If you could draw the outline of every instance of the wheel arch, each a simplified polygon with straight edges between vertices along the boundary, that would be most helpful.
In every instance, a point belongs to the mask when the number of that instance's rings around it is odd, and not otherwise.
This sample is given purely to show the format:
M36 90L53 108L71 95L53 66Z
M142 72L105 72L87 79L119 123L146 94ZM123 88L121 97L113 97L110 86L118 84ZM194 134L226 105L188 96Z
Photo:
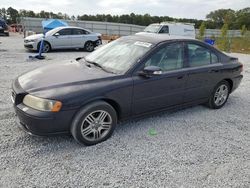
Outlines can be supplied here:
M233 87L233 83L232 79L228 78L224 79L224 81L227 81L229 83L230 87L230 94L231 92Z
M43 41L47 43L48 43L50 47L51 50L52 48L52 46L49 41L45 40ZM40 40L37 45L37 50L39 50L41 42Z
M117 120L120 120L121 116L121 108L118 102L112 99L104 97L97 97L99 98L95 98L91 100L87 101L80 106L79 110L84 108L86 106L90 104L98 101L102 101L107 103L113 107L116 112L117 116Z

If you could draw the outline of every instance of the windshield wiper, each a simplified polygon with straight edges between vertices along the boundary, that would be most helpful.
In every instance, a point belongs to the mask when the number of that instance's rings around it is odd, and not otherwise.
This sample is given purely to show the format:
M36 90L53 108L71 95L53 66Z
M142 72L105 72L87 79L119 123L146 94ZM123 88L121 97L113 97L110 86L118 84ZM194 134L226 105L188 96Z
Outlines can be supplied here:
M88 63L100 68L106 72L111 73L115 74L113 73L115 72L113 72L109 70L108 70L101 65L95 62L89 61L87 60Z
M85 65L90 66L90 64L95 66L98 67L106 72L115 74L115 73L109 70L108 70L101 65L95 62L87 60L85 57L80 57L76 59L78 61L82 59L88 64Z

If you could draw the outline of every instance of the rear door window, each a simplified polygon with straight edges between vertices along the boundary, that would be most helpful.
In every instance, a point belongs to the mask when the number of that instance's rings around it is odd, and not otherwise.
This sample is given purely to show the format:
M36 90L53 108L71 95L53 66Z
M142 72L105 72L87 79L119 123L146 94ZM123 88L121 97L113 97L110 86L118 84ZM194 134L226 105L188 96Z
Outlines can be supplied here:
M216 54L214 53L209 49L203 46L197 44L193 44L189 43L187 46L188 48L188 52L189 66L191 67L195 67L199 66L208 65L214 63L218 63L218 58Z
M73 29L73 35L83 35L88 34L90 33L82 29Z

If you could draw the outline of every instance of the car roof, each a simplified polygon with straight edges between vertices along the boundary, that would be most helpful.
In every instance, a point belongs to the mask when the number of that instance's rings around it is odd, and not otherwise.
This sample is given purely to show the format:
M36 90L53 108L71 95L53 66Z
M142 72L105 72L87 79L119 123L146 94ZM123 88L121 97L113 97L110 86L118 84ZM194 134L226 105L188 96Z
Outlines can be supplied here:
M169 25L182 25L193 26L196 24L192 23L178 22L162 22L158 23L153 23L149 25L162 25L160 26Z
M134 35L127 36L121 37L128 40L132 40L137 41L146 42L154 44L157 44L162 42L171 41L176 40L174 41L181 40L197 41L199 40L194 39L194 38L182 36L172 35L171 36L166 34L162 34L146 33L138 33Z
M66 28L75 29L80 29L89 30L84 28L73 26L60 26L62 27L57 27L54 29L62 29Z

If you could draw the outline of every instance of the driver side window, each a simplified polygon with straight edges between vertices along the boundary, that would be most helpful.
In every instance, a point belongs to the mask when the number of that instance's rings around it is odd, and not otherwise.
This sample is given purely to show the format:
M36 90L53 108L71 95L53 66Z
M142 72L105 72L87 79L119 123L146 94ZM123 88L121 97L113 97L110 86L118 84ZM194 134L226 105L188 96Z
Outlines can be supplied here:
M145 64L145 66L157 66L161 68L163 72L164 71L167 71L179 69L183 68L183 56L184 52L182 43L171 43L173 44L168 44L168 45L160 49L148 59L148 60Z
M167 26L163 26L159 32L160 33L167 33L168 35L169 31L169 27Z
M63 29L57 32L60 34L61 35L71 35L71 29Z

